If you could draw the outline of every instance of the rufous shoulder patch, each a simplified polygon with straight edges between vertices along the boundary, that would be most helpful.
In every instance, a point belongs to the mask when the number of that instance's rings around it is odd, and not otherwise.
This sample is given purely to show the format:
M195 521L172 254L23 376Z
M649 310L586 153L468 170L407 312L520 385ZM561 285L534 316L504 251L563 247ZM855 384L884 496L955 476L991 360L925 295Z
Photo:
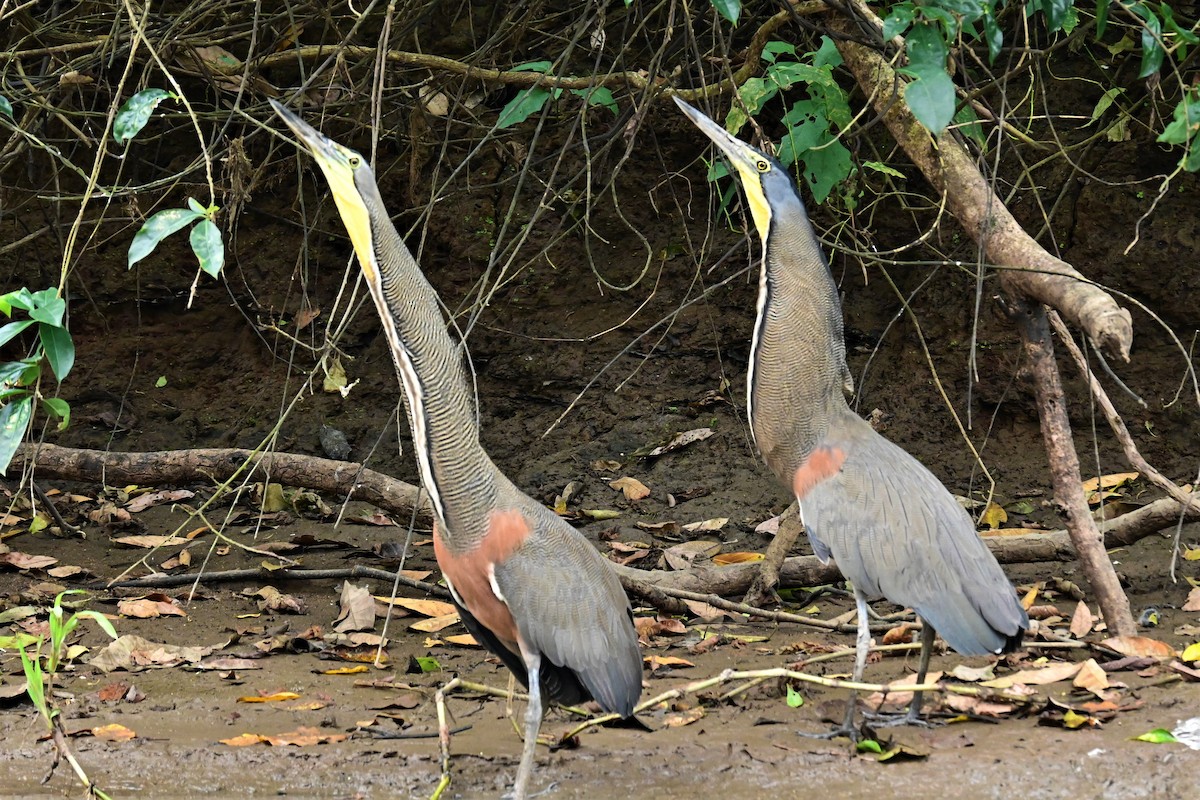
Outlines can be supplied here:
M464 552L454 552L446 545L435 523L434 536L434 551L440 568L467 610L482 625L513 650L518 653L517 626L507 605L493 590L492 577L495 566L504 562L517 550L530 534L530 526L524 516L517 510L498 510L492 512L488 532L475 548Z
M795 497L802 501L807 494L817 485L834 476L840 471L845 461L846 453L838 447L820 446L815 449L794 473L792 486Z

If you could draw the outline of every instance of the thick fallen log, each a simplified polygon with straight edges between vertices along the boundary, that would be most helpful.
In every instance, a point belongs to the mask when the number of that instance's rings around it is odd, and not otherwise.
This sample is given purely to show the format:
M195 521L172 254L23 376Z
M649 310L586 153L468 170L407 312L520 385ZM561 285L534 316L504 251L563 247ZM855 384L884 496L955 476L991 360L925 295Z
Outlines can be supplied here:
M162 485L187 483L202 480L220 483L244 472L247 479L276 482L284 485L348 495L397 515L399 524L407 525L418 502L416 524L428 528L432 523L432 507L417 487L358 464L310 456L278 452L264 453L241 449L204 449L140 452L119 452L67 448L49 444L24 444L19 447L12 463L14 467L29 467L31 459L35 464L35 477L112 484Z

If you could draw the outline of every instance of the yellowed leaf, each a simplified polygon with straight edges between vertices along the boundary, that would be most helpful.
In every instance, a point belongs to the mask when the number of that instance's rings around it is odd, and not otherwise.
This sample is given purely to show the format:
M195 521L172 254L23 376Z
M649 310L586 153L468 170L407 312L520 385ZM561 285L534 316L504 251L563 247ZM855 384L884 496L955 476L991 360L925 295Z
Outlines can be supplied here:
M981 517L980 523L985 525L990 529L996 529L1008 520L1008 515L1004 508L994 502L988 504Z
M630 501L636 501L644 499L649 496L651 492L649 488L634 477L624 476L608 483L611 488L621 491L626 499Z
M745 563L750 563L762 561L765 557L765 553L753 552L731 552L719 554L713 557L712 562L717 565L721 566Z
M1185 648L1180 657L1181 661L1192 662L1200 661L1200 642L1194 643Z
M244 747L259 744L267 741L265 737L257 734L245 733L234 737L218 740L222 744L235 747Z
M343 667L320 671L319 674L336 676L337 675L349 675L365 673L369 671L369 667L365 665L356 665L354 666Z
M411 630L426 632L436 632L455 624L460 621L458 612L447 614L418 621L409 626Z
M696 706L688 710L665 715L662 719L662 726L669 728L674 728L686 726L704 718L706 712L702 706Z
M256 695L239 697L236 702L245 703L264 703L295 700L301 696L297 693L284 691L268 695Z
M471 647L481 647L472 634L457 634L444 637L444 641L460 646Z
M402 597L392 598L385 596L374 596L375 599L385 604L395 605L429 617L440 617L452 614L457 614L457 610L452 604L435 600L407 598Z
M1082 483L1082 489L1086 492L1094 492L1100 489L1113 489L1125 483L1137 479L1140 473L1134 472L1124 472L1101 476L1097 478L1093 478L1086 480Z
M1196 561L1200 560L1200 548L1194 547L1186 547L1182 554L1183 559L1189 561Z
M695 667L694 663L678 657L652 655L644 657L645 663L650 667L651 671L656 671L664 667L680 668Z
M136 733L132 730L120 724L110 724L102 726L91 728L91 733L95 738L111 742L119 742L128 741L136 738Z
M1037 598L1039 590L1038 586L1034 585L1023 597L1021 601L1022 607L1027 610L1032 607Z

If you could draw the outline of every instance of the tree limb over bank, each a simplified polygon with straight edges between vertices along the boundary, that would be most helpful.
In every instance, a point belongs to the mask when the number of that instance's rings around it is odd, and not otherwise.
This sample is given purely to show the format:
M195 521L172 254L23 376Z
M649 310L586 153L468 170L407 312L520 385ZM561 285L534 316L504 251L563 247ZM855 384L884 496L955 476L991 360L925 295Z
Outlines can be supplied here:
M964 228L981 245L989 263L1002 268L1001 279L1005 289L1056 309L1081 329L1103 352L1128 362L1132 343L1132 317L1108 293L1089 281L1070 264L1050 254L1026 232L995 193L969 153L949 132L937 140L918 122L902 99L906 83L876 51L854 41L843 40L836 42L846 64L865 93L874 99L875 106L893 137L934 188L946 197L946 206ZM848 18L831 19L832 29L851 37L859 33Z

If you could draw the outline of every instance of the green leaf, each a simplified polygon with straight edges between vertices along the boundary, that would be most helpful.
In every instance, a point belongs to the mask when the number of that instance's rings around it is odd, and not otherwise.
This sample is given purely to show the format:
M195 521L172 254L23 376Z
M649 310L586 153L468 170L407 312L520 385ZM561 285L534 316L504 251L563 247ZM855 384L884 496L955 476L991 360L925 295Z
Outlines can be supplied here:
M117 144L124 144L136 136L146 125L157 106L165 99L176 96L172 93L162 89L149 89L138 93L128 99L118 112L113 124L113 137Z
M93 622L112 639L117 639L118 635L110 620L101 613L89 610L75 612L74 617L77 619L89 619Z
M615 117L619 112L619 108L612 94L611 90L606 87L594 87L587 89L576 89L570 90L573 94L584 99L588 106L603 106L611 111Z
M741 11L741 0L709 0L718 13L732 24L736 25Z
M20 361L7 362L0 364L0 387L6 387L32 384L37 378L39 371L36 359L25 359ZM32 370L32 375L26 374Z
M1172 144L1186 144L1195 134L1200 133L1200 91L1193 89L1186 94L1176 106L1173 112L1173 119L1157 138L1157 142ZM5 341L0 334L0 345Z
M953 82L944 71L919 78L908 85L905 91L905 99L910 109L920 122L935 135L940 134L953 118L955 110L955 95Z
M789 683L786 688L787 688L786 702L789 707L794 708L798 708L804 705L804 699L801 693Z
M66 307L65 301L55 288L49 288L32 294L33 307L28 311L32 320L56 326L61 326Z
M1097 0L1096 5L1096 39L1103 37L1106 27L1109 8L1111 0Z
M993 14L989 12L983 16L983 24L984 32L988 47L989 64L994 63L1001 51L1003 44L1003 34Z
M1114 87L1108 89L1097 102L1090 117L1089 125L1097 121L1112 104L1118 96L1124 93L1124 89Z
M44 353L57 380L61 382L69 374L75 359L75 347L68 329L43 323L38 327Z
M513 67L509 70L514 72L531 71L545 74L552 68L552 62L544 59L543 61L529 62Z
M6 473L17 448L23 440L32 412L32 395L26 395L0 407L0 473Z
M875 161L863 162L861 166L883 174L899 178L907 177L901 172L881 162Z
M804 176L813 194L814 202L821 203L829 196L833 188L852 174L854 167L853 159L849 151L840 141L834 140L831 135L828 143L821 147L810 150L804 157Z
M898 35L902 35L912 23L915 17L915 8L909 3L893 6L891 12L883 22L882 34L885 41L889 40Z
M1071 5L1065 11L1062 24L1062 31L1068 35L1072 34L1077 27L1079 22L1079 18L1078 13L1075 7Z
M157 388L165 388L168 384L168 379L164 376L159 376L154 385L156 389Z
M1135 741L1140 741L1158 744L1167 743L1172 743L1178 741L1171 732L1162 728L1157 728L1132 738Z
M521 90L501 111L497 123L497 128L502 129L508 128L521 123L534 114L540 112L551 96L551 92L547 89L540 87L531 87Z
M1141 34L1142 55L1141 68L1138 75L1139 79L1147 77L1158 72L1161 67L1165 54L1164 50L1161 44L1161 24L1157 16L1141 2L1129 5L1129 10L1142 19L1143 23Z
M1048 30L1052 33L1063 29L1067 16L1068 11L1073 4L1073 0L1041 0L1041 8L1046 18L1046 23Z
M432 657L417 656L413 659L422 673L429 673L439 671L443 669L437 659Z
M773 40L764 45L762 52L762 59L769 63L775 63L779 55L789 55L794 59L796 56L795 46L789 43L776 40Z
M0 113L12 119L15 119L11 102L4 96L0 95Z
M70 418L70 406L68 402L60 398L43 398L41 401L43 407L49 414L59 417L61 421L57 428L60 431L64 430L69 426Z
M0 328L0 346L2 346L10 341L31 325L33 324L33 320L20 320L22 321L11 322L6 324Z
M208 210L203 205L190 196L187 201L188 207L193 211L199 214L207 216Z
M1181 41L1193 45L1200 44L1200 38L1189 29L1181 27L1176 21L1171 7L1165 3L1159 4L1159 12L1166 28L1176 34Z
M204 218L192 230L190 236L191 248L196 255L202 270L213 277L218 277L223 266L224 260L224 249L220 231L216 224L209 219Z
M909 60L909 70L919 78L929 77L939 72L944 74L948 48L945 40L937 27L927 23L919 23L914 25L906 40L906 50Z
M828 36L821 36L821 45L817 50L812 53L812 61L813 65L819 68L827 68L832 69L841 66L843 62L842 56L837 48L836 43Z
M869 752L877 754L883 754L883 747L878 741L871 739L864 739L856 743L856 748L858 752Z
M167 209L152 216L136 234L129 248L127 266L130 268L151 253L163 239L178 231L199 219L203 219L204 215L188 209Z
M16 308L27 311L32 310L36 305L32 295L27 288L23 288L5 294L0 300L0 307L7 316L11 316L11 309Z
M954 115L953 121L958 131L969 138L977 144L981 150L986 150L987 143L983 129L973 108L968 104L964 104Z

